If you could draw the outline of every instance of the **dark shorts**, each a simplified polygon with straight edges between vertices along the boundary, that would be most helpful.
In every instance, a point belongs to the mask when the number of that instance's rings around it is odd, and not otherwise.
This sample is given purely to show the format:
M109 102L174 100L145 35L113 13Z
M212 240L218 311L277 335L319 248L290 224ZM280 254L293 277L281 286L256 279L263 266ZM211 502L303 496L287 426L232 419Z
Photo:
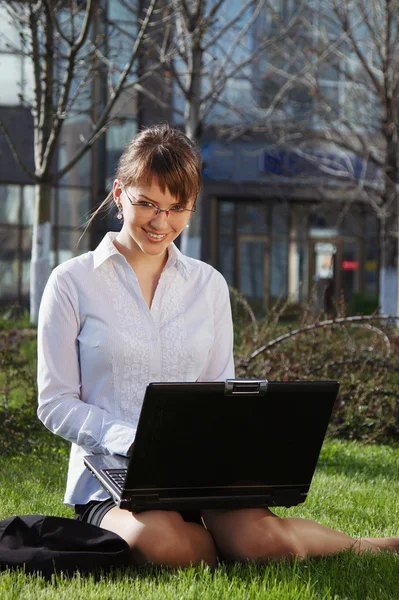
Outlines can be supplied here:
M101 522L108 511L112 509L115 505L114 501L111 498L103 501L91 501L84 505L75 505L75 519L93 524L97 526L101 526ZM186 511L179 511L185 522L194 522L202 525L200 511L192 510L188 510Z

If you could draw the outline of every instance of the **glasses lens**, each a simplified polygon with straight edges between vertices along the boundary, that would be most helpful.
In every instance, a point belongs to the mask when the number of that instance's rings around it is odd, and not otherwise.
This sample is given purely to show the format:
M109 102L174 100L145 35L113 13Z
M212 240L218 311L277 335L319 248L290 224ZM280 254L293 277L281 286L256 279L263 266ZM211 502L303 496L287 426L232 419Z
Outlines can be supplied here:
M140 216L144 218L145 217L151 218L156 216L161 213L159 213L158 209L152 206L142 205L138 205L136 204L135 208ZM184 219L190 212L186 210L179 211L173 210L169 210L167 216L170 221L174 222L178 222ZM164 210L160 212L165 212Z

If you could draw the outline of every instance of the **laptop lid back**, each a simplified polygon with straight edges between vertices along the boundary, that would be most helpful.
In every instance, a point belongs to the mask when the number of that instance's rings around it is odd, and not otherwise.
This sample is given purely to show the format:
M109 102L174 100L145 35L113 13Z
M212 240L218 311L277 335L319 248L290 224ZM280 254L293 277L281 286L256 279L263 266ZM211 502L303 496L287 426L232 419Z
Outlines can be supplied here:
M143 490L166 490L168 494L198 494L223 493L224 488L241 494L254 488L258 490L288 486L308 489L315 469L339 386L337 382L326 381L314 382L265 382L261 384L247 380L233 380L229 385L223 382L201 383L153 383L148 386L142 408L133 451L125 484L125 496Z

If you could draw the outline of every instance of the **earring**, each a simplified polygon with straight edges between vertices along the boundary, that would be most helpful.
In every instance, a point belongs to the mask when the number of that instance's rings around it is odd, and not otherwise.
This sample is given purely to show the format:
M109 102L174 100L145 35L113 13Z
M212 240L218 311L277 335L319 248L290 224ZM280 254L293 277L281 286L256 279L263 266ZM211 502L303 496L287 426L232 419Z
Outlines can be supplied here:
M118 211L117 218L118 220L122 220L123 218L123 214L122 207L119 203L118 207Z

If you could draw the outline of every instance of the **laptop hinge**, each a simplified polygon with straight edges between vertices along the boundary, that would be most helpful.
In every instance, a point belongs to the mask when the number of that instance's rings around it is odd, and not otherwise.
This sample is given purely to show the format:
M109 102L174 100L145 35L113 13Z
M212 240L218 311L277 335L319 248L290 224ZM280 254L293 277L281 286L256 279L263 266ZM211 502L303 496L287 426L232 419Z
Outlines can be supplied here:
M251 395L256 394L263 395L267 392L268 380L266 379L227 379L225 382L225 395Z

